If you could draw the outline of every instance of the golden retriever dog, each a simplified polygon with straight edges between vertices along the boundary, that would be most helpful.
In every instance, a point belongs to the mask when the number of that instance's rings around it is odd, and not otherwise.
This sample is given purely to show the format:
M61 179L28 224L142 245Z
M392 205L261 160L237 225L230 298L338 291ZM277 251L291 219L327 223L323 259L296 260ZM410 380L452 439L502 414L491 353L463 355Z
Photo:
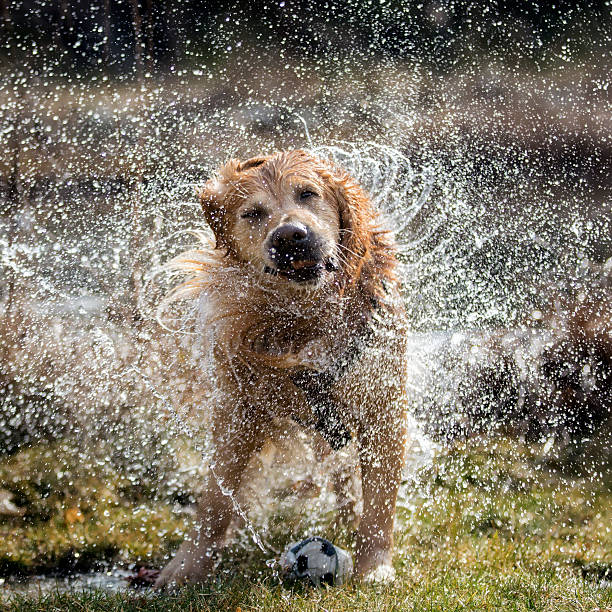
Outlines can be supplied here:
M171 298L192 298L200 301L217 395L213 421L214 465L198 501L198 524L157 579L156 587L202 581L214 570L214 552L222 548L234 507L228 492L237 491L249 459L260 450L280 419L292 419L336 449L355 443L361 475L363 508L355 541L355 576L375 580L391 580L395 509L404 456L406 429L405 314L394 269L396 265L394 243L367 194L351 176L330 162L298 150L226 163L201 191L201 206L216 241L208 247L183 254L170 264L188 274L186 281L174 290Z

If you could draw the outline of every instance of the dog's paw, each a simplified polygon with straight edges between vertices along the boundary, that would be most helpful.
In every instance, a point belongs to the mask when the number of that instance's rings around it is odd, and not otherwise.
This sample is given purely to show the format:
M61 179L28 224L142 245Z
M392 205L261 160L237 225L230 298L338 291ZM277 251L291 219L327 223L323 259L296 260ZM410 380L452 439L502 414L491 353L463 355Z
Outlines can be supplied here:
M395 580L396 574L395 570L390 564L381 564L367 572L363 577L363 581L368 583L385 584L391 583Z
M190 543L185 542L179 549L172 561L164 568L157 579L154 584L154 588L160 590L173 590L188 585L192 585L200 583L210 576L214 568L214 562L209 550L194 550Z

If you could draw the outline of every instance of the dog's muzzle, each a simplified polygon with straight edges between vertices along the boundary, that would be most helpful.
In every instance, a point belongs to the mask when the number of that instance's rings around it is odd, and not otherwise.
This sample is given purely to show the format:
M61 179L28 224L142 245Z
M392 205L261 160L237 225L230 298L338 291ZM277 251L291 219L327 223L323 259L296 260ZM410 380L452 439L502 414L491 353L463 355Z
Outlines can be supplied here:
M290 222L281 225L272 232L267 241L268 257L275 267L267 266L264 271L273 274L278 274L296 282L305 282L318 279L324 272L336 270L337 266L331 258L325 259L322 251L320 238L307 226L298 222Z

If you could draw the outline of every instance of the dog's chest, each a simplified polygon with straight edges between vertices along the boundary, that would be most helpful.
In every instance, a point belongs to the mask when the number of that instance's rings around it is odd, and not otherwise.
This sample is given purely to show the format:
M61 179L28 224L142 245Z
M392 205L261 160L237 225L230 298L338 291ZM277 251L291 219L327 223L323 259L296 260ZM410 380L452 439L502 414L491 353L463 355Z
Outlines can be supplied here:
M324 368L318 370L302 368L291 374L290 379L305 396L305 403L310 412L311 424L329 443L336 450L350 442L352 429L381 417L393 420L401 416L403 407L391 398L403 397L403 387L405 363L405 333L402 316L394 316L387 312L387 316L375 317L357 333L352 336L332 358L327 360Z

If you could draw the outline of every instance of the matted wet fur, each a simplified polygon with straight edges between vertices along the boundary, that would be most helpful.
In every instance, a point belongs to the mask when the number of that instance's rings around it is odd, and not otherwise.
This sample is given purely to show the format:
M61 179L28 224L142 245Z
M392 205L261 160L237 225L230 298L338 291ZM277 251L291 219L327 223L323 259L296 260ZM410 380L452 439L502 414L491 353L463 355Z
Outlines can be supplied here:
M393 525L406 438L405 317L394 269L396 264L393 239L381 222L367 194L351 176L328 161L298 150L240 161L231 159L204 187L200 195L204 215L216 241L175 258L168 266L188 276L171 294L168 299L195 299L201 304L201 332L212 358L213 381L220 399L214 409L213 427L215 475L210 474L198 502L198 524L157 580L157 587L203 581L214 568L212 552L222 547L232 515L232 500L221 492L218 479L227 490L237 491L250 456L259 451L281 418L291 418L320 437L321 419L308 388L295 382L306 376L323 386L326 405L323 414L338 418L357 446L362 482L363 509L355 542L355 567L357 576L378 579L392 578Z

